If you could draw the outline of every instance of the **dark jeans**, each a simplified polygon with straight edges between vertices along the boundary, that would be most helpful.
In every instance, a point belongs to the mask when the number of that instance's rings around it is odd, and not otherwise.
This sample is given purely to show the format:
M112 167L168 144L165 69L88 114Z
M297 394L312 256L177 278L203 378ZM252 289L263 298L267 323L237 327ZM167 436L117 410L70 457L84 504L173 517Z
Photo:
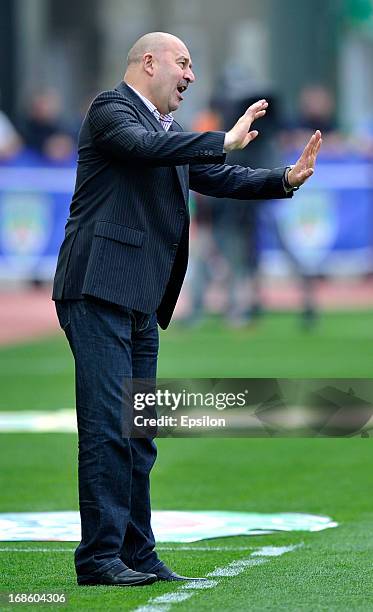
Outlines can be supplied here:
M75 554L76 571L79 576L96 574L123 563L135 570L146 571L160 563L154 550L155 542L150 523L151 516L149 474L156 458L156 446L151 438L125 438L122 433L123 401L123 385L125 379L132 378L155 379L158 349L158 329L155 315L146 315L140 312L89 299L55 302L60 324L68 339L75 361L76 391L76 403L79 439L79 499L82 533L82 538Z

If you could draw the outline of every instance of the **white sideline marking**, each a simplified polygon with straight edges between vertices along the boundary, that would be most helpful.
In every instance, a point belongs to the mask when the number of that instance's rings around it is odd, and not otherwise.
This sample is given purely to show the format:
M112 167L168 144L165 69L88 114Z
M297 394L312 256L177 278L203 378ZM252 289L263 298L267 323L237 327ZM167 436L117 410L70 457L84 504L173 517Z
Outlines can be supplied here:
M178 602L183 601L191 597L191 594L187 593L177 592L173 592L175 593L169 593L156 597L153 601L153 603L165 603Z
M251 556L257 557L255 556L264 557L270 557L279 556L287 552L291 552L302 545L302 544L298 545L293 545L281 547L265 546L260 549L253 552Z
M259 559L246 559L234 561L227 566L223 568L217 568L212 572L209 573L208 576L221 577L232 577L237 575L241 573L248 567L259 565L268 562L268 559L257 558Z
M230 551L247 551L255 549L253 546L240 546L236 547L222 546L188 546L184 545L182 546L157 546L157 550L164 551L176 551L180 550L197 551L215 551L219 552Z
M186 583L186 584L182 586L182 589L190 590L201 589L207 589L215 587L218 583L218 581L213 580L209 580L203 581L193 580L195 581L190 581Z
M152 606L146 605L142 607L136 609L136 612L167 612L170 610L171 606L170 604L165 604L167 605L156 605Z
M220 578L237 576L248 568L270 562L269 557L277 557L301 547L303 543L299 544L279 547L265 546L253 551L250 556L255 558L248 558L240 560L236 560L223 567L219 567L207 574L207 578L214 577ZM148 603L140 607L135 609L135 612L169 612L173 603L184 601L198 594L201 590L213 588L219 584L220 580L209 580L202 582L196 580L188 582L172 593L168 593L158 597L149 599ZM185 591L191 591L186 594Z
M143 607L138 608L137 607L136 612L168 612L168 611L171 607L171 605L167 605L163 606L162 605L158 605L152 606L146 605Z
M151 600L151 605L147 604L143 606L136 609L136 612L166 612L170 609L172 604L181 602L186 600L192 597L195 594L193 593L173 592L175 593L167 593L163 595L157 597Z

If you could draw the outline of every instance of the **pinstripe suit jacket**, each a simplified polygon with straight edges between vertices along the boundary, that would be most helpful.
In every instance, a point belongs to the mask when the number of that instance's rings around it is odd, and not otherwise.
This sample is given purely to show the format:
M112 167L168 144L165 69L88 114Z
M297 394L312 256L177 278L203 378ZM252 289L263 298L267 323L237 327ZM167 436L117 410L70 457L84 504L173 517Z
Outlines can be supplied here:
M189 225L188 196L189 188L207 195L245 199L286 198L282 181L284 167L273 170L256 170L224 164L224 132L187 133L175 122L167 133L139 97L122 81L116 88L102 93L94 99L83 122L80 134L76 185L65 230L65 238L60 250L54 282L53 300L80 299L85 296L92 296L146 313L157 312L159 325L163 328L168 327L185 275L188 256L188 231Z

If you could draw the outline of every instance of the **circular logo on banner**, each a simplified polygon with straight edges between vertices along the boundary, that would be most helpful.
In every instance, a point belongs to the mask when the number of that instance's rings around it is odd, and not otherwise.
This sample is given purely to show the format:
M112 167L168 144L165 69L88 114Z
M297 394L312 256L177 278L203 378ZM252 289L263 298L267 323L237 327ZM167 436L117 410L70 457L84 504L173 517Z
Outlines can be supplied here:
M13 267L24 270L33 266L43 253L49 241L51 228L51 202L49 197L41 193L23 193L16 192L3 194L0 201L0 241L2 254Z
M283 246L302 267L305 271L316 273L320 265L334 245L338 230L338 221L333 194L325 191L315 192L298 192L295 199L285 201L276 209L277 224L280 238Z

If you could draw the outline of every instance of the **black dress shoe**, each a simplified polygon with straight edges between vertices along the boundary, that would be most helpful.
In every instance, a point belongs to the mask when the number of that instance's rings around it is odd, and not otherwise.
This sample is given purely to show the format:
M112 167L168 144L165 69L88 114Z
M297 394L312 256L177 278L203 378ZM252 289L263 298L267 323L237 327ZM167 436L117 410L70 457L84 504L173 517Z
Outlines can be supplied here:
M158 580L163 581L204 581L207 579L205 578L188 577L180 575L174 572L169 568L165 564L160 567L150 571L156 575Z
M126 586L142 586L151 584L157 580L156 574L137 572L131 569L120 566L108 570L100 574L96 575L78 577L77 581L78 585L85 586L105 585L125 587Z

